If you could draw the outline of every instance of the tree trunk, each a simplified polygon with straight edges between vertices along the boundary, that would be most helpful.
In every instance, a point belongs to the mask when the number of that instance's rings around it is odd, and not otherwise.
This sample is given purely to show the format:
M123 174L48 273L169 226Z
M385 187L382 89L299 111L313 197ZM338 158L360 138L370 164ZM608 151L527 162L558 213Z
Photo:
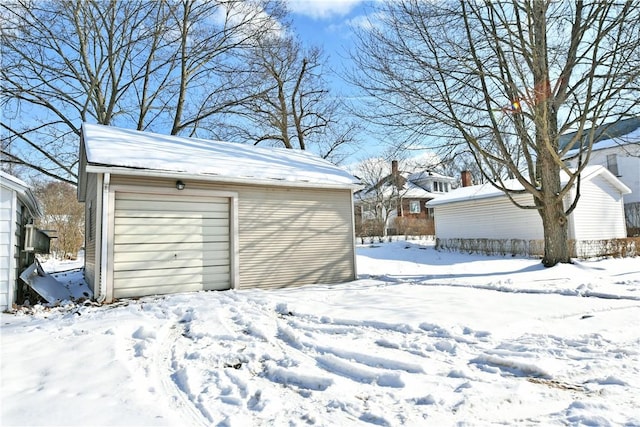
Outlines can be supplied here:
M552 267L559 263L571 263L571 256L569 244L568 221L562 198L559 194L562 187L559 166L553 162L548 151L541 150L540 167L540 176L542 188L542 199L535 202L540 207L539 212L542 218L544 238L544 254L542 262L545 267Z
M568 242L568 220L564 213L564 209L562 201L552 201L546 207L540 211L544 229L544 254L542 262L545 267L552 267L559 263L571 263L571 258L570 248Z

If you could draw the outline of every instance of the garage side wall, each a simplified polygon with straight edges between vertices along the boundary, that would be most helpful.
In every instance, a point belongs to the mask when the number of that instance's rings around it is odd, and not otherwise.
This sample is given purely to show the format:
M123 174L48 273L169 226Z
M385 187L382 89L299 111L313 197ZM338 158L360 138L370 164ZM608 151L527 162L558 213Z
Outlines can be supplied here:
M85 202L85 280L96 296L96 282L100 279L96 276L97 256L97 246L99 239L100 228L98 225L98 218L101 213L101 207L98 201L98 178L96 174L87 174L87 186Z
M323 189L214 184L205 182L184 180L188 189L234 192L238 194L238 228L239 288L277 288L317 283L337 283L355 279L355 264L351 191L347 189ZM141 178L111 175L111 185L145 186L149 188L175 188L175 180L156 178Z
M457 202L444 205L435 205L435 222L436 236L440 239L453 239L457 238L470 239L486 238L491 239L513 239L534 240L543 238L543 230L541 216L533 209L521 209L514 205L506 196ZM532 205L532 199L530 195L520 195L513 198L525 205Z

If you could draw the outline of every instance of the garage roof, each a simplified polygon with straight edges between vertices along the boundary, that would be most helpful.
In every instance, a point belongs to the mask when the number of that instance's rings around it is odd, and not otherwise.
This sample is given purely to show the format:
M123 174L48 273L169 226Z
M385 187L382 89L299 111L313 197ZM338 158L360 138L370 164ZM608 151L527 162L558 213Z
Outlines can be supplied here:
M428 202L427 206L431 207L439 205L443 205L455 202L460 202L497 197L501 197L505 195L503 191L495 187L489 183L484 184L462 187L440 196ZM599 165L586 166L581 174L581 180L591 180L597 176L601 175L623 194L628 194L632 191L605 168ZM516 179L504 180L505 187L514 191L519 191L525 189ZM561 182L565 184L568 180L568 176L563 172L561 172Z
M200 176L204 179L259 184L269 184L338 187L357 187L358 183L357 179L347 172L324 159L306 151L267 147L259 147L252 145L165 135L93 124L84 123L82 127L82 136L88 172L115 172L144 174L143 171L155 171L157 175L179 175Z

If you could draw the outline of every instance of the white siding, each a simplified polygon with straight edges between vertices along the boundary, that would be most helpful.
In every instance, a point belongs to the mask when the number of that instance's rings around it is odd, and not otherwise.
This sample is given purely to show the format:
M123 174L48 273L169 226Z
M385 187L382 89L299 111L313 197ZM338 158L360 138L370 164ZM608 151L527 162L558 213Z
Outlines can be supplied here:
M577 240L593 240L619 238L626 237L623 202L620 192L601 176L581 182L580 190L581 195L576 208L570 217L573 223L573 238Z
M477 238L500 239L515 239L534 240L543 238L543 230L541 218L536 209L522 209L517 207L505 196L498 197L456 202L444 205L434 205L436 237L444 239L449 238ZM532 197L528 195L519 195L514 198L524 205L533 205Z
M225 198L131 193L116 191L113 248L113 285L115 298L201 290L228 289L230 285L229 200Z
M629 203L640 202L640 144L633 144L633 143L618 147L614 147L593 151L589 163L591 165L600 165L607 168L607 156L615 153L617 160L618 172L617 177L628 187L632 190L632 193L624 195L624 203ZM576 166L577 160L574 159L568 162L571 166Z
M16 264L14 248L15 224L16 219L15 215L16 205L15 207L16 200L15 193L11 190L4 187L0 187L0 310L6 310L12 302L12 288L15 284L15 276Z

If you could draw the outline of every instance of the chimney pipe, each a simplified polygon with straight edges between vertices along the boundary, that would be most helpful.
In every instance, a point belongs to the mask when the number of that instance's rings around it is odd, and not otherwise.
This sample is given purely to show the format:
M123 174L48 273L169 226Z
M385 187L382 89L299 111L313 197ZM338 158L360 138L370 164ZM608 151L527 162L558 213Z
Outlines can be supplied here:
M397 176L398 172L398 161L396 160L392 160L391 164L392 166L391 171L393 176Z
M461 171L461 175L462 187L467 187L473 185L472 183L472 179L471 172L467 170Z

